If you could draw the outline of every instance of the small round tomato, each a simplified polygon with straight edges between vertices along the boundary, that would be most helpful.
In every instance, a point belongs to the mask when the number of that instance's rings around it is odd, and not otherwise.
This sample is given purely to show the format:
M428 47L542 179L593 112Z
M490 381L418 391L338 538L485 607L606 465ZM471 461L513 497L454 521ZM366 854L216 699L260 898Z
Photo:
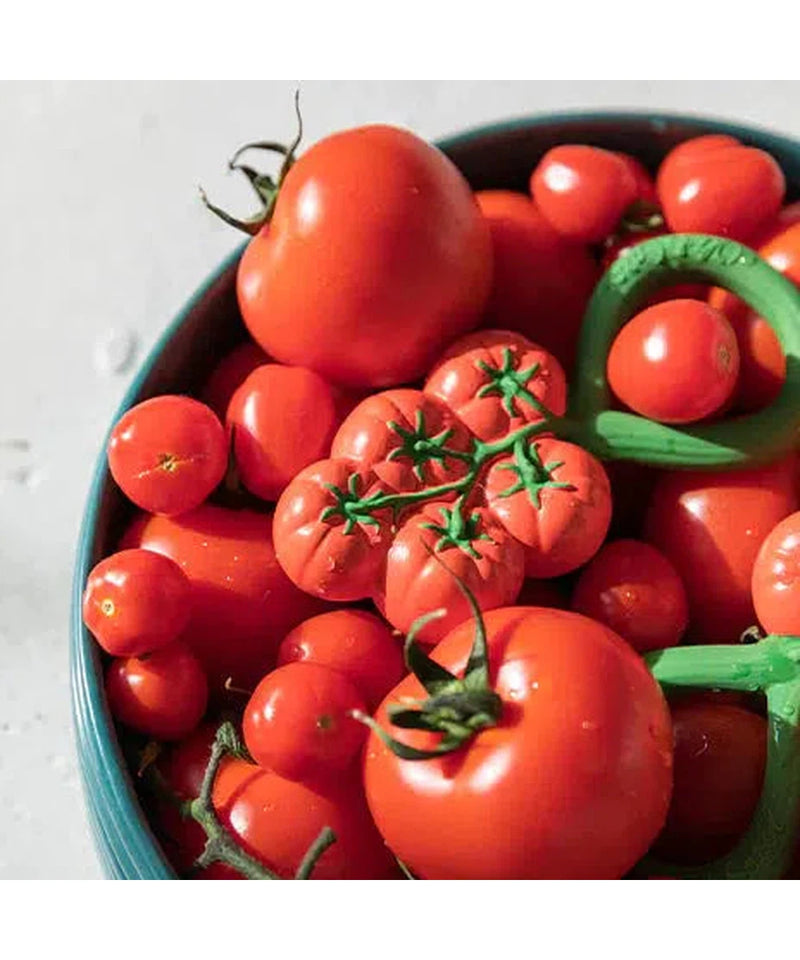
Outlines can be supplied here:
M234 394L227 412L226 425L232 437L233 452L241 481L248 490L265 500L275 501L295 475L305 467L327 455L333 437L339 424L339 392L318 374L302 367L265 364L252 372Z
M777 523L798 509L796 457L792 456L774 464L753 469L721 472L685 471L662 474L656 484L645 523L645 539L663 552L675 567L686 589L689 601L691 639L707 643L736 643L742 633L756 622L751 593L751 582L754 563L761 544Z
M225 419L230 401L235 392L247 378L257 367L270 362L268 357L258 345L248 340L232 349L215 367L202 389L200 399L214 411L221 421Z
M688 625L688 605L685 589L676 571L667 558L652 546L636 540L618 540L604 545L581 573L572 596L572 609L607 625L630 644L639 653L677 645Z
M667 154L657 173L657 189L664 215L671 231L678 233L698 233L718 235L746 242L775 217L782 203L785 191L785 178L777 162L763 150L744 146L734 139L725 135L711 135L688 141Z
M733 394L739 371L739 353L735 334L724 315L700 300L681 299L657 304L642 311L625 324L612 344L607 363L609 385L618 398L632 410L647 418L667 423L690 423L708 417L722 408Z
M550 437L534 442L512 456L503 458L493 464L486 477L485 494L489 510L508 532L524 546L526 576L536 578L556 577L576 569L591 558L605 539L611 519L610 482L600 462L580 446Z
M119 658L112 661L106 672L106 693L111 713L116 720L140 733L158 740L181 740L197 727L205 712L208 699L208 686L205 674L199 662L184 643L176 642L141 657Z
M436 486L458 480L466 474L471 437L448 408L435 398L413 389L396 389L371 395L358 404L350 413L336 433L331 446L331 458L352 460L362 469L372 470L384 489L406 493L430 486ZM455 457L447 451L456 451Z
M191 609L191 585L180 567L170 559L146 550L133 549L118 552L104 559L91 570L83 596L82 611L84 623L105 651L114 656L137 656L151 652L176 640L188 622Z
M627 161L611 151L585 145L562 145L553 148L544 155L532 173L530 187L535 202L549 222L563 235L575 241L590 243L601 242L614 232L625 211L638 197L638 185Z
M372 471L363 469L354 461L328 458L310 466L298 474L285 490L276 506L274 532L277 558L286 574L299 588L315 596L338 602L359 600L370 596L375 588L379 569L389 545L391 514L386 510L365 514L354 514L353 507L357 501L379 495L383 491Z
M278 653L278 665L296 662L321 664L346 675L363 698L370 713L386 694L406 673L401 644L384 621L369 612L356 609L345 609L331 611L309 619L294 628L283 641Z
M189 397L165 395L145 401L128 410L113 428L108 443L108 461L111 474L125 495L139 507L153 513L172 516L187 512L199 506L221 481L227 468L228 454L225 432L218 418L207 406Z
M800 513L795 512L777 524L762 543L754 564L752 578L752 594L756 614L760 623L768 633L788 635L800 635L800 583L797 578L800 573Z
M698 863L717 858L730 850L749 826L762 790L766 758L767 731L765 719L751 712L732 705L685 701L672 706L672 717L674 744L674 785L671 803L664 828L652 851L659 856L677 863Z
M405 521L398 531L387 554L382 585L374 598L377 606L392 625L405 635L420 615L443 609L444 615L427 623L416 636L421 642L430 645L436 643L458 624L469 618L471 609L453 574L457 575L469 587L482 611L514 603L523 582L523 549L484 508L479 508L464 516L458 505L449 506L439 502L429 502Z
M485 330L470 334L454 343L432 370L425 384L425 393L440 400L482 441L491 442L504 438L510 432L528 424L541 421L548 412L558 417L565 413L567 386L563 369L554 356L520 335L506 331Z
M286 664L269 673L257 686L245 708L242 724L245 746L257 764L288 779L309 782L324 781L339 774L351 764L366 739L367 727L351 717L352 710L364 712L365 706L356 688L344 674L323 665L307 662Z

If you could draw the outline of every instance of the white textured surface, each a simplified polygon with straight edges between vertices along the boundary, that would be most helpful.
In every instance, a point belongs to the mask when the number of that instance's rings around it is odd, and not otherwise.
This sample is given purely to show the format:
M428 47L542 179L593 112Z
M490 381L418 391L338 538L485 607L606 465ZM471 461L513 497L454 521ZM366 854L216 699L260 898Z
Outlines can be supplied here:
M0 719L0 878L92 878L100 875L85 821L72 743L67 666L68 614L73 553L90 474L104 430L139 360L193 289L239 240L203 210L195 187L200 180L220 204L247 211L248 192L221 172L232 147L262 135L284 140L293 130L292 83L261 84L0 84L0 224ZM800 137L796 83L612 82L571 83L302 83L306 144L337 128L378 120L405 124L430 139L485 121L540 111L598 107L647 107L702 112L758 123Z

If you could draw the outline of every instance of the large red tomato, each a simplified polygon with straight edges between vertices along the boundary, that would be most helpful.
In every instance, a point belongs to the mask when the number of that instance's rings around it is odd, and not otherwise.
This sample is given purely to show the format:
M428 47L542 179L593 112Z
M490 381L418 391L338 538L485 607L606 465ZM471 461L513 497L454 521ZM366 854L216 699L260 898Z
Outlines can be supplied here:
M518 879L621 878L643 854L663 826L671 791L672 744L669 712L661 691L638 656L607 627L576 614L558 610L514 607L486 613L491 685L503 701L499 724L484 729L456 752L436 759L401 760L372 732L365 754L364 774L367 797L375 822L391 849L421 879ZM420 749L432 749L438 740L431 732L391 727L387 710L394 703L425 700L425 691L415 676L408 676L387 696L375 718L401 742ZM459 675L467 663L475 627L471 620L453 631L431 654L434 660Z
M491 289L492 253L488 227L462 174L439 150L407 131L381 124L335 133L316 144L297 160L282 183L271 221L250 242L238 267L238 298L244 320L255 340L277 361L311 367L333 381L355 387L393 386L420 378L448 342L477 325Z

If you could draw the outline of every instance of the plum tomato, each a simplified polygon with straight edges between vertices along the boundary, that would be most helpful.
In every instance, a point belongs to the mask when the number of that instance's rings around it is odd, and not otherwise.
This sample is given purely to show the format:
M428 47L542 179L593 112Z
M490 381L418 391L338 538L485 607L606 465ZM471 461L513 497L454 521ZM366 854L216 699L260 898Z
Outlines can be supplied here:
M739 353L735 333L723 313L703 302L690 299L677 299L654 305L637 314L624 325L612 344L607 361L608 382L615 395L633 411L647 418L666 423L689 423L704 419L723 408L733 394L739 371Z
M191 610L191 585L181 568L169 558L146 550L132 549L118 552L99 562L90 572L83 596L82 613L84 623L104 650L113 656L123 657L138 656L151 652L176 640L188 623Z
M106 693L110 710L116 720L138 732L158 740L181 740L197 727L205 712L208 699L208 686L205 674L198 660L183 642L176 642L140 657L115 658L106 670Z
M276 501L287 485L300 470L327 455L334 435L339 425L339 391L311 369L266 363L252 372L233 395L227 412L226 425L232 439L232 446L237 470L243 484L250 492L267 501Z
M241 259L237 277L238 298L243 319L254 339L279 362L308 366L335 383L352 387L390 387L421 378L440 352L452 340L478 325L491 289L492 253L489 229L462 174L442 152L410 132L382 124L339 132L321 140L297 159L282 182L271 219L249 243Z
M224 428L212 410L196 400L183 396L163 395L147 400L128 410L113 428L108 443L108 461L111 474L122 491L134 504L151 513L173 516L190 511L199 506L221 481L227 469L228 451Z
M795 512L778 523L763 541L754 564L752 576L752 593L755 610L759 622L767 633L800 636L800 545L800 513Z
M688 625L688 603L684 586L670 561L654 547L637 540L617 540L604 545L580 574L572 596L572 609L607 625L640 653L677 645Z
M285 637L278 651L278 666L294 662L320 664L336 670L348 677L360 694L371 712L389 691L406 673L401 643L384 621L374 614L358 609L342 609L328 612L309 619L298 625Z
M529 444L521 444L511 457L505 457L493 463L486 476L485 493L489 511L510 534L524 546L525 575L534 578L555 578L576 569L585 563L596 553L606 536L611 518L611 500L609 479L601 463L584 449L574 444L549 437Z
M561 416L565 413L567 386L563 369L554 356L519 334L498 330L483 330L470 334L453 343L427 377L424 392L444 403L480 440L488 443L504 438L509 433L530 423L540 422L546 414Z
M233 348L216 366L201 390L200 400L212 409L219 419L224 422L230 401L234 393L254 370L261 365L269 363L269 358L258 345L248 340Z

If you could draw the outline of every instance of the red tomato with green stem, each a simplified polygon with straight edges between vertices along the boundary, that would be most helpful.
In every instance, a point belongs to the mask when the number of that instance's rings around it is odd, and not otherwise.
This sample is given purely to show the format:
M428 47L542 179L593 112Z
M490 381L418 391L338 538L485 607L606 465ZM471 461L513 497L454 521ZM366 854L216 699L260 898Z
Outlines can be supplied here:
M269 358L258 345L249 340L234 347L216 366L201 390L200 399L224 422L230 401L233 395L255 369L270 362Z
M754 564L752 576L752 595L756 614L760 623L768 633L800 636L800 513L796 512L788 516L775 526L762 543Z

